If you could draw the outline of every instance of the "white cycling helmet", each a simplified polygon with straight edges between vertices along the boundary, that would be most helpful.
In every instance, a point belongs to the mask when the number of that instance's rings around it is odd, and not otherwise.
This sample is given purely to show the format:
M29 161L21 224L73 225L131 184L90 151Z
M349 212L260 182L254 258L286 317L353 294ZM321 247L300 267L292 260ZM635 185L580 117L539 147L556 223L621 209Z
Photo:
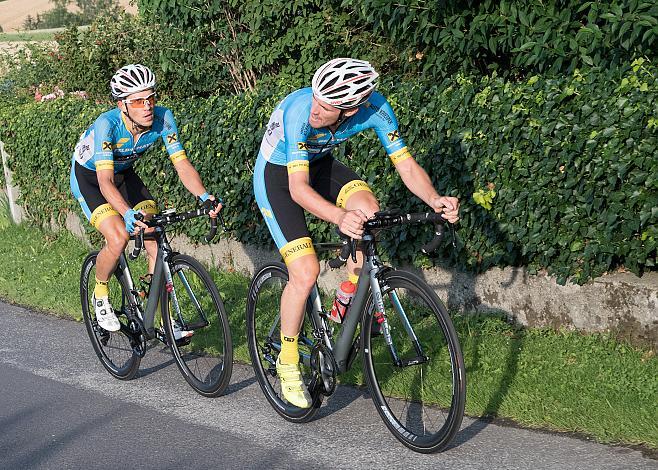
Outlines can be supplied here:
M146 90L155 87L155 74L147 67L140 64L130 64L121 68L115 73L110 82L111 93L114 99L123 99L131 94Z
M364 103L377 86L376 80L379 75L368 62L350 58L336 58L322 65L315 73L312 80L312 87L313 95L318 99L330 105L340 109L347 109L354 108Z

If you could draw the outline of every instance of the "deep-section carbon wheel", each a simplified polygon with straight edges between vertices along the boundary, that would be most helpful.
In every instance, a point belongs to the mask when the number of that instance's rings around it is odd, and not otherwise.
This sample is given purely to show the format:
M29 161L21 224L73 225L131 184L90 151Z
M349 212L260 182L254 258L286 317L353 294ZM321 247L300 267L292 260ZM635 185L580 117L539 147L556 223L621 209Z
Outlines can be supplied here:
M261 268L255 275L251 283L248 296L246 317L247 325L247 337L252 364L259 383L267 399L275 410L283 417L292 422L305 422L311 420L320 406L322 399L318 386L309 390L313 399L312 406L306 410L292 405L283 399L279 379L276 373L275 363L281 347L280 336L280 305L281 295L288 280L287 268L281 263L272 263ZM310 315L307 313L299 336L300 364L305 383L311 384L313 375L309 366L311 354L314 344Z
M457 336L445 306L430 287L420 278L409 272L392 270L381 274L380 281L383 304L383 317L371 294L362 326L362 347L366 379L378 412L391 432L405 445L415 451L426 453L442 450L449 444L461 425L465 403L466 387L464 363ZM384 317L391 337L377 325Z
M108 284L110 301L121 324L121 329L116 332L109 332L100 327L96 320L92 299L95 284L96 260L98 253L94 252L87 256L83 263L81 272L80 287L81 304L85 326L95 352L106 370L116 378L125 380L132 379L138 371L141 359L134 351L131 342L131 337L128 327L128 321L125 313L128 308L128 300L129 290L123 279L118 272L113 275Z
M232 343L227 314L220 295L214 282L203 266L193 258L185 255L177 254L168 262L172 273L173 286L164 286L161 303L161 312L166 336L175 360L183 376L193 389L203 396L212 397L222 395L229 383L232 371L233 355ZM174 329L182 330L188 336L176 339Z

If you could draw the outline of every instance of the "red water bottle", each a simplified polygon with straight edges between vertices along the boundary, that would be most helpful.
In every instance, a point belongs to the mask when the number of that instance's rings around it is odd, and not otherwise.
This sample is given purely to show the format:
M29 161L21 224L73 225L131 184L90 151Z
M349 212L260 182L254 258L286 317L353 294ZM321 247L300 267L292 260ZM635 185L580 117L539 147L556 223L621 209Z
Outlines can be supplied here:
M336 297L334 300L329 318L337 323L341 323L344 318L350 302L356 290L355 284L348 280L341 283L336 292Z

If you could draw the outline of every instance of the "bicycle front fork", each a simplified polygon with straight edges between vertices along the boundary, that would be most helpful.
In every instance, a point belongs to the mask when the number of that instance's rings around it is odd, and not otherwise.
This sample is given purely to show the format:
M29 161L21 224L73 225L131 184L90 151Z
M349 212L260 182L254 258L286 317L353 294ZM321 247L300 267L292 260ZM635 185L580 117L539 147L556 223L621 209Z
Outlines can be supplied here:
M417 356L409 359L401 359L398 353L392 337L391 330L383 300L383 295L378 281L375 277L371 283L371 287L373 294L375 311L373 314L373 322L377 322L381 328L381 332L388 347L394 364L399 367L405 367L425 363L428 359L424 354L419 341L410 323L396 291L392 289L387 292L389 298L392 306L392 314L398 316L406 332L409 339L412 343Z

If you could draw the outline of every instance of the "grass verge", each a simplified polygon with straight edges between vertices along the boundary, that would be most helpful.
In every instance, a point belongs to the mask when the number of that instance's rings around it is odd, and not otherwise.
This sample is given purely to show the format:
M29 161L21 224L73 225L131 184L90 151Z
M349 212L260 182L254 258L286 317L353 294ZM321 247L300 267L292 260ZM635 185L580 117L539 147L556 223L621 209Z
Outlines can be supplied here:
M524 426L582 433L592 436L603 442L645 445L648 449L658 449L658 359L654 351L638 349L616 341L606 335L524 328L510 324L501 316L454 316L465 359L468 383L467 412L470 416L492 416L508 418ZM30 228L6 223L6 215L0 214L0 255L4 265L0 275L0 296L14 302L81 320L78 291L80 266L88 250L82 243L67 233L54 235ZM228 309L235 348L235 359L249 364L244 317L248 279L240 273L211 271ZM360 382L362 374L357 370L342 379Z
M15 42L38 41L53 41L56 33L48 31L44 32L37 30L27 32L4 33L0 33L0 42Z

